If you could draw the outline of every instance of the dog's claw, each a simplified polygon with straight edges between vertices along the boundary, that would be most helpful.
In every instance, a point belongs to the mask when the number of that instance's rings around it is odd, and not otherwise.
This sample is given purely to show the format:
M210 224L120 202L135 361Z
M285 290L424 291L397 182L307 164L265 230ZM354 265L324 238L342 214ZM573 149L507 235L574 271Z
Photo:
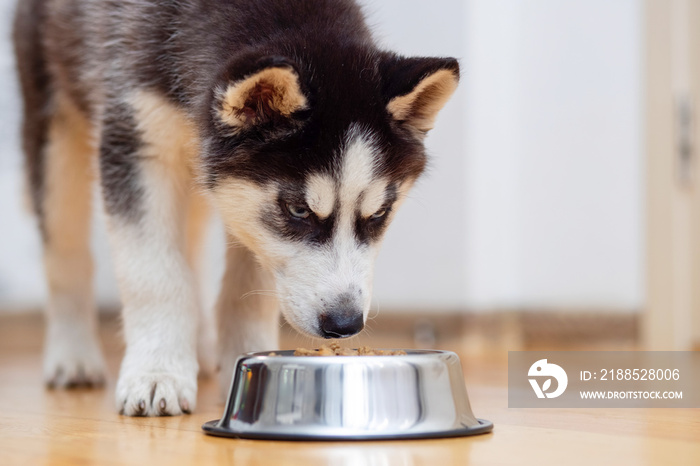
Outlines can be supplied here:
M145 414L146 406L145 400L140 400L138 405L138 409L136 413L136 415L143 415Z
M159 405L160 413L164 415L165 414L167 414L166 410L167 404L165 399L163 398L160 399Z
M181 401L180 399L180 407L183 413L190 414L190 408L189 403L186 399L182 399Z

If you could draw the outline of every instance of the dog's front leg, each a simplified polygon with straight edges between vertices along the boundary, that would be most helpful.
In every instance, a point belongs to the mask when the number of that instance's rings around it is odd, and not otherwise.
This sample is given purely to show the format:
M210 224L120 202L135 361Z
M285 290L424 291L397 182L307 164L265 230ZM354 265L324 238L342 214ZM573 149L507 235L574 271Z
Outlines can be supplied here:
M185 218L190 189L188 174L182 159L182 148L175 145L176 139L162 137L166 124L161 129L161 138L157 139L158 132L150 127L154 122L144 119L137 120L139 114L131 108L117 107L106 113L101 143L100 166L102 187L109 223L109 234L123 305L123 320L126 349L116 389L117 409L127 415L175 415L195 409L197 385L196 331L198 299L191 270L185 255Z
M237 357L242 353L278 349L279 320L278 305L275 295L273 279L268 272L262 269L251 252L245 247L232 244L235 240L229 238L226 260L226 269L222 282L222 286L217 305L219 357L220 365L219 379L221 392L224 396L228 389Z

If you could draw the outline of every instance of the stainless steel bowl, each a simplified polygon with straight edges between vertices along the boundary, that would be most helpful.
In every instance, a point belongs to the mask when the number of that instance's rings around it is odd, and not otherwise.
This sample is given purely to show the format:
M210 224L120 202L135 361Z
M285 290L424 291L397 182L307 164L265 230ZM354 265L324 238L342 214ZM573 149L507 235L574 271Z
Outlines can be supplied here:
M470 407L458 356L452 352L427 350L406 350L407 356L294 356L292 351L282 351L273 356L266 352L246 354L238 359L223 417L219 420L204 423L203 428L208 434L231 437L268 439L355 440L444 437L471 435L492 431L493 423L475 418Z

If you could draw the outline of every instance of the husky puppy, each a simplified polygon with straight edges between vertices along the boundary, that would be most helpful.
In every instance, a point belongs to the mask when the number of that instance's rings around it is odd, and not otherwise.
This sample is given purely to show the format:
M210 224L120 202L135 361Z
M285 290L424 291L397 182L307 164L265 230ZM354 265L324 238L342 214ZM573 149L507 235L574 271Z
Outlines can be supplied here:
M193 411L197 398L199 302L195 276L195 261L209 205L218 210L228 233L227 266L217 307L221 377L226 385L238 353L277 348L278 309L299 332L315 337L342 338L361 332L369 310L374 260L386 228L427 161L422 140L457 85L460 69L453 58L406 58L376 47L359 6L349 0L20 0L15 20L14 39L24 102L23 141L29 185L43 241L45 268L49 291L44 367L46 384L56 387L101 384L106 373L97 337L91 280L93 267L89 249L91 183L98 179L108 219L108 229L122 301L126 350L116 388L117 410L126 415L175 415Z

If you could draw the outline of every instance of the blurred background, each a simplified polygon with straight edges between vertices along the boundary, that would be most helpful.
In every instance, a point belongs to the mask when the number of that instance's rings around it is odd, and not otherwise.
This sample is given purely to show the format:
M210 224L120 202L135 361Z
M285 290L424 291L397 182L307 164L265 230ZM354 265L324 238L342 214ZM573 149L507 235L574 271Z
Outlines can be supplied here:
M700 5L690 0L463 0L361 0L382 45L406 55L439 55L460 57L463 81L426 141L431 157L429 173L420 181L389 231L376 270L375 295L376 327L402 325L428 343L447 331L481 342L505 338L509 346L575 339L585 342L621 340L654 349L689 349L700 342L700 203L693 141L698 131L693 98L700 93ZM33 219L24 206L22 164L18 142L20 107L9 35L14 0L0 0L0 110L3 123L0 127L0 314L37 313L45 299L39 240ZM97 212L93 248L98 267L95 282L100 308L115 311L119 303L105 236L103 215ZM206 302L212 303L223 266L223 238L215 219L207 245Z

